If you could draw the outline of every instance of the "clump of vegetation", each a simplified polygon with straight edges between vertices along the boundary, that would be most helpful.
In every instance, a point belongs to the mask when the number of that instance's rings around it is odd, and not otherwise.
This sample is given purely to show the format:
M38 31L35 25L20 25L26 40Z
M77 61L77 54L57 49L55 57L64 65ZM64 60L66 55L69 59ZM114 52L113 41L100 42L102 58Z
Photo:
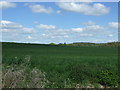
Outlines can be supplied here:
M77 83L82 83L84 81L89 80L89 76L92 76L90 72L88 72L89 70L87 66L79 64L76 65L72 66L71 65L69 76L70 79Z
M19 65L11 65L7 66L3 65L2 80L2 84L3 86L1 87L6 88L44 88L49 81L47 80L44 72L42 72L38 69L36 67L32 69L30 69L29 64L29 58L28 56L23 60L27 60L25 62Z
M98 75L98 81L100 84L105 86L106 87L116 87L118 84L118 79L119 81L118 74L110 70L103 70L105 71L101 71Z
M51 45L56 45L58 44L52 43L48 44Z

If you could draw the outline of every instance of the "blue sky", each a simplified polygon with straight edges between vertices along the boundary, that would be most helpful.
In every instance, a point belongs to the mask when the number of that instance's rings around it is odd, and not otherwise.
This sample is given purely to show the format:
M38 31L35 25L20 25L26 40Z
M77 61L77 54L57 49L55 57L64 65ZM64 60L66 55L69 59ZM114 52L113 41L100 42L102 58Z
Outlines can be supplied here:
M13 3L2 1L4 2L0 2L2 13L1 28L2 26L2 41L22 42L37 43L62 43L67 42L65 43L80 42L96 42L94 43L110 42L117 41L118 39L118 3L116 2L105 2L85 3L70 3L72 2L67 3L39 2L32 2L34 3L26 2L16 2L18 3L12 2Z

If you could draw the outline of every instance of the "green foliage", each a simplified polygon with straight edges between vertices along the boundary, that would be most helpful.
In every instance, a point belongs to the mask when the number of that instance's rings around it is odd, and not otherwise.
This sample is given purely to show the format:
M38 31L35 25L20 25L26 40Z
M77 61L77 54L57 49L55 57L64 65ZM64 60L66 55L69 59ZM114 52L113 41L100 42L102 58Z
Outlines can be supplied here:
M98 81L101 85L115 87L118 83L118 76L114 71L108 70L104 70L106 71L101 71L98 75Z
M58 44L52 43L49 44L52 45L56 45Z
M65 44L68 46L92 46L96 47L94 46L101 47L120 47L120 42L116 42L104 43L96 43L84 42L75 42L77 43ZM63 43L63 45L64 45L64 44Z
M29 60L29 65L26 62L24 66L27 65L30 67L28 68L32 70L36 67L41 71L44 72L46 72L46 79L51 82L49 83L44 87L49 88L59 88L68 87L66 88L72 87L74 88L76 84L82 83L83 84L90 82L89 83L91 84L98 83L97 79L98 79L97 75L101 70L104 71L109 69L111 71L116 73L118 69L117 67L118 59L117 60L118 52L118 48L116 47L95 47L91 46L87 47L83 46L81 47L77 46L57 45L43 45L35 44L9 43L3 43L2 47L3 51L2 52L3 56L2 59L2 63L6 66L16 66L16 67L23 63L27 60ZM27 56L27 59L24 58Z
M74 82L76 82L76 83L82 83L83 81L88 80L90 79L90 76L92 76L92 73L89 71L89 67L87 67L86 65L83 64L82 66L81 64L75 65L74 66L71 66L71 69L70 70L69 78L72 79ZM91 78L92 78L92 77Z

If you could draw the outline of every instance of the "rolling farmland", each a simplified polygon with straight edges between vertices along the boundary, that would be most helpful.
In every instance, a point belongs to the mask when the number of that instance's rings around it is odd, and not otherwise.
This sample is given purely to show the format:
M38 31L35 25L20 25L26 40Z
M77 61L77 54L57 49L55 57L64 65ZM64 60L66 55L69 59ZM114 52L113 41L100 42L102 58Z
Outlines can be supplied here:
M46 88L65 88L84 87L88 87L86 86L93 87L101 87L101 85L106 87L107 86L112 87L116 87L117 86L118 78L118 74L117 76L118 70L117 66L118 62L118 48L116 47L101 47L95 46L97 47L91 46L65 46L53 45L37 44L33 44L15 43L3 43L2 46L3 51L2 52L2 61L4 69L14 67L20 67L21 64L27 62L24 60L28 60L30 62L26 64L30 71L31 70L34 68L35 68L39 69L41 72L45 72L45 77L49 82L43 86ZM23 86L24 87L26 87L27 86ZM21 87L22 87L22 85L20 86Z

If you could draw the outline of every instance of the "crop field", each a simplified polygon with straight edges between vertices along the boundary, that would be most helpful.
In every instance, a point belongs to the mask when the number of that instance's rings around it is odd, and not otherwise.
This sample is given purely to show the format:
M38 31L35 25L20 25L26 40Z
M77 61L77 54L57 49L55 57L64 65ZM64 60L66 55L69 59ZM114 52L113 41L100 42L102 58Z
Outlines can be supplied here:
M117 75L118 71L117 65L118 63L118 51L117 47L101 47L95 46L97 47L91 46L63 46L51 45L33 44L13 43L3 43L2 46L2 63L4 68L19 67L21 67L21 64L26 62L28 59L29 63L26 63L25 66L29 67L29 70L33 70L31 69L36 68L42 72L45 72L45 77L48 82L42 87L49 88L64 88L83 87L103 87L101 86L110 87L117 87L118 77ZM22 85L18 87L27 87L21 84ZM26 82L29 82L27 79ZM40 86L35 86L38 87Z

